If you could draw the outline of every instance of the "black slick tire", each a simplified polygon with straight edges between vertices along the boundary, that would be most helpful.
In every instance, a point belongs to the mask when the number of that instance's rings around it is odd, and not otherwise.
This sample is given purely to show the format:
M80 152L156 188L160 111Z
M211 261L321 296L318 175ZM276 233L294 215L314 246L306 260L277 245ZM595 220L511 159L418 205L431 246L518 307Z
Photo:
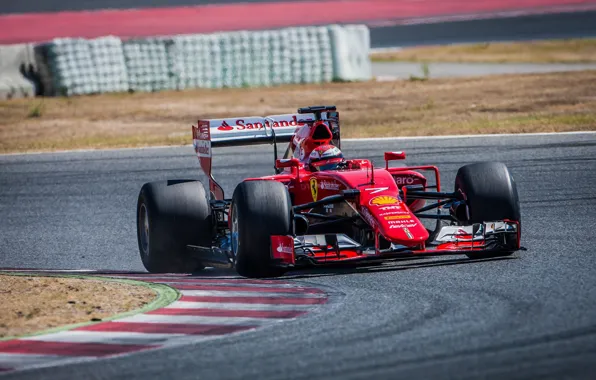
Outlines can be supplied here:
M210 247L211 243L212 231L210 209L203 186L199 181L191 180L167 180L147 183L143 185L138 197L137 208L137 237L141 258L144 266L150 273L190 273L203 269L203 265L188 253L186 246L191 245Z
M500 162L482 162L463 166L458 170L455 181L455 192L461 191L464 195L468 206L469 219L461 222L465 225L484 222L497 221L506 219L520 222L521 229L521 216L517 186L506 165ZM472 253L466 255L471 258L484 258L510 255L514 252L497 252L480 254Z
M274 181L264 181L248 181L240 183L234 191L231 209L231 216L232 224L231 229L232 247L235 257L236 270L241 276L254 278L271 277L277 277L283 275L285 269L273 266L270 254L271 248L271 235L292 235L293 229L293 216L290 196L285 186L281 183Z

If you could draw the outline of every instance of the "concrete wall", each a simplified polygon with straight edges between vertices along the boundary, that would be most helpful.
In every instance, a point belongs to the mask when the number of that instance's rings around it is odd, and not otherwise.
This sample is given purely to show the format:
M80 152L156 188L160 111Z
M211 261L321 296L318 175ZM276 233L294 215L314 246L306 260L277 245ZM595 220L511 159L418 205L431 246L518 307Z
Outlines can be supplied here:
M36 87L34 83L36 72L36 65L34 55L34 44L17 44L15 45L8 45L0 46L0 99L7 99L25 97L32 97L36 95Z

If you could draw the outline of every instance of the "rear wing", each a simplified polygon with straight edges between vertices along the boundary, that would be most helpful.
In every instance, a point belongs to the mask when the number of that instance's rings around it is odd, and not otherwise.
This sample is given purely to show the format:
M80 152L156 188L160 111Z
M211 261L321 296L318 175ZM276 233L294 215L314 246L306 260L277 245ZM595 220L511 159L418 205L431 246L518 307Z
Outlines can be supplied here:
M209 177L209 188L212 199L223 200L224 196L223 190L212 176L212 148L218 147L247 145L282 142L289 142L299 128L315 121L320 114L320 120L327 121L331 127L332 131L337 131L337 144L339 147L339 117L338 112L317 112L317 114L313 113L285 114L262 117L257 116L220 119L211 119L199 120L197 126L192 125L193 141L193 146L199 160L202 171Z

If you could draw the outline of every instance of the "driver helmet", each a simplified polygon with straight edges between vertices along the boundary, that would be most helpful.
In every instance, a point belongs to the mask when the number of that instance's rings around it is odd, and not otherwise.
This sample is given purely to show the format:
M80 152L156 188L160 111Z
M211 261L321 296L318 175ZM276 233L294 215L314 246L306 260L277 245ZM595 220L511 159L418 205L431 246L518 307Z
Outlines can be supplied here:
M332 170L336 170L341 163L345 162L343 155L339 148L332 145L327 144L316 147L309 156L308 163L310 167L313 171Z

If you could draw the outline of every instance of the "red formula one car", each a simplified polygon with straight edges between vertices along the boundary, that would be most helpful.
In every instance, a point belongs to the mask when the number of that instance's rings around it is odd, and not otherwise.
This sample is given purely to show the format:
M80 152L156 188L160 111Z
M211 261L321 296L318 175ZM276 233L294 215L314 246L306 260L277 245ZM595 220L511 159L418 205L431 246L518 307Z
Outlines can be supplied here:
M172 180L145 184L140 191L137 210L138 242L143 265L151 272L194 272L206 266L235 267L240 275L248 277L276 277L293 268L353 262L380 261L406 257L463 254L471 258L506 256L520 249L520 211L516 185L506 166L495 161L465 165L458 170L453 191L443 192L437 166L391 166L392 162L406 159L405 152L384 152L385 167L376 167L367 159L345 159L341 153L339 114L333 105L300 108L297 114L208 120L201 120L193 128L193 145L209 182L207 189L197 180ZM273 142L275 155L275 175L258 178L249 178L238 184L231 199L225 197L224 192L212 175L212 159L215 147L252 144ZM277 158L277 144L280 140L290 142L283 158Z

